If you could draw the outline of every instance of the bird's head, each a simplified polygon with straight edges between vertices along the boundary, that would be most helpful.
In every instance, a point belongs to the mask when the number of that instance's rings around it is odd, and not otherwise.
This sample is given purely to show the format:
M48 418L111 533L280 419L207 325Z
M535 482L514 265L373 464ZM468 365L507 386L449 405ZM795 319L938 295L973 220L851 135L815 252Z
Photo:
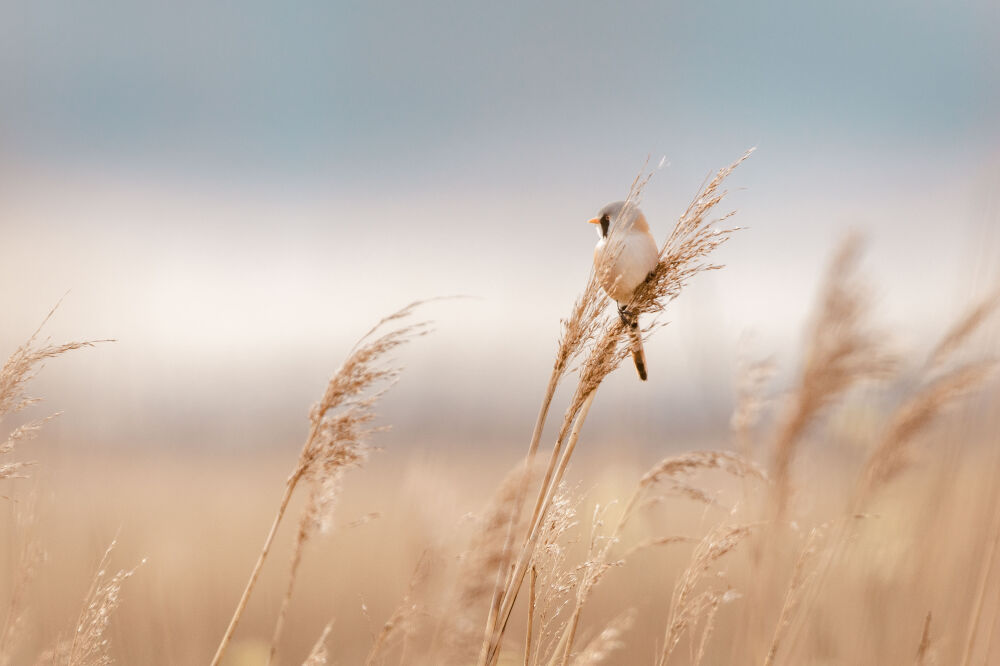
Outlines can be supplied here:
M623 224L626 228L649 229L642 211L632 203L625 201L617 201L605 205L598 213L596 217L592 218L588 222L599 226L598 232L600 237L607 238L613 225Z

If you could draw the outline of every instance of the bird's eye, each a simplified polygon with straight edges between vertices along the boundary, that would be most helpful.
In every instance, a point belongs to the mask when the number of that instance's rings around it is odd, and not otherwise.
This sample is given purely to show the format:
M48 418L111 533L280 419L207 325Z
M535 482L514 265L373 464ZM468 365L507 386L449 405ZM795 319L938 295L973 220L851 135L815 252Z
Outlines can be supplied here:
M601 225L605 225L610 223L609 215L605 214L601 219Z

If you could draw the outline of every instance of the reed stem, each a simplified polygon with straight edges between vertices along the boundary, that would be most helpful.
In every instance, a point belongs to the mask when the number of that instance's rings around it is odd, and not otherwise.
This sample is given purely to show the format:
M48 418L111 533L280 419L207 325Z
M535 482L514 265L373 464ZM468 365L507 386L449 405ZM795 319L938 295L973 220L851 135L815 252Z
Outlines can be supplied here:
M503 634L507 624L540 533L541 519L545 514L553 499L557 488L562 479L578 440L580 432L596 395L596 388L591 391L582 404L577 414L564 450L545 493L525 545L519 557L509 584L504 594L500 612L497 617L498 623L493 635L485 662L486 666L494 666L499 658L499 650Z
M287 479L284 493L277 512L258 558L238 604L224 635L210 664L216 666L220 664L250 597L271 547L282 519L287 509L291 497L302 475L302 470L298 469Z

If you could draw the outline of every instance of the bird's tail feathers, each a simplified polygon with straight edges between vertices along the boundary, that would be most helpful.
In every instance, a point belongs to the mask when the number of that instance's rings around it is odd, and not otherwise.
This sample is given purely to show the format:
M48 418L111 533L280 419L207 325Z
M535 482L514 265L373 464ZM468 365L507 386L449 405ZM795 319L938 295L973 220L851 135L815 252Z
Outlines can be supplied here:
M638 321L637 317L628 317L623 313L623 319L628 329L630 340L631 352L640 380L647 381L646 363L641 334L639 330Z
M640 341L639 346L633 346L632 353L633 358L640 380L645 381L647 380L647 373L645 365L645 357L643 348Z

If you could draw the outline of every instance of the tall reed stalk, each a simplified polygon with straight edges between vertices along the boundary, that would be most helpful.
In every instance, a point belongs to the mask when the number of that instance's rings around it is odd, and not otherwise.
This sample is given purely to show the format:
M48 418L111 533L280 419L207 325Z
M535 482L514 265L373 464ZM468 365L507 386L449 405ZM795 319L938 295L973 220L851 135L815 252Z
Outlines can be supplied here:
M555 365L560 377L565 368L564 361L583 356L577 386L555 441L521 548L507 576L506 565L497 575L497 581L506 580L502 593L494 594L479 660L480 666L493 666L498 661L503 635L537 541L539 528L575 448L582 427L600 384L631 353L627 330L617 315L606 316L608 299L600 287L604 274L611 269L622 246L622 232L619 219L613 220L605 263L594 268L569 320L563 322L563 334ZM735 229L716 228L707 216L728 193L720 188L724 180L753 151L748 151L743 157L720 171L700 191L681 217L660 249L658 263L645 282L637 288L626 308L636 315L649 315L651 320L641 334L647 338L666 306L697 273L721 267L702 260L726 240ZM529 457L535 454L545 415L559 378L550 381L529 449ZM622 211L638 205L641 192L651 176L641 174L633 182Z
M924 431L960 398L979 388L995 367L992 361L981 359L958 363L956 357L966 341L985 323L996 305L995 295L978 304L951 326L928 356L913 387L891 413L848 498L844 513L835 523L822 556L809 555L818 561L815 571L806 576L798 571L793 576L796 612L793 617L783 608L766 663L776 663L777 650L783 640L788 644L787 657L792 659L806 624L828 583L833 568L848 548L854 524L877 494L902 473L909 463L909 455L917 436ZM898 364L874 334L861 332L871 330L860 304L864 295L854 273L860 246L853 237L843 245L829 271L814 335L812 355L808 358L803 381L794 402L796 419L801 422L796 438L820 408L845 392L849 386L865 378L885 378ZM790 486L789 458L785 458L786 465L779 465L775 473L782 479L784 490L778 496L777 515L782 515ZM784 434L778 439L778 460L782 460L782 448L795 443L787 437L787 420ZM995 543L992 539L987 559L992 560ZM845 320L843 316L845 306L852 315Z
M224 656L258 579L295 490L302 482L308 482L311 489L296 541L286 594L277 620L269 660L274 661L303 548L313 533L329 526L344 472L363 464L370 451L368 439L381 428L372 427L373 407L380 397L393 386L401 371L399 367L385 366L385 357L391 351L428 332L427 324L422 322L403 325L399 322L410 317L421 302L415 302L381 320L359 340L341 367L329 382L323 396L310 412L310 428L293 472L288 477L276 514L241 597L211 662L212 666L217 666Z

